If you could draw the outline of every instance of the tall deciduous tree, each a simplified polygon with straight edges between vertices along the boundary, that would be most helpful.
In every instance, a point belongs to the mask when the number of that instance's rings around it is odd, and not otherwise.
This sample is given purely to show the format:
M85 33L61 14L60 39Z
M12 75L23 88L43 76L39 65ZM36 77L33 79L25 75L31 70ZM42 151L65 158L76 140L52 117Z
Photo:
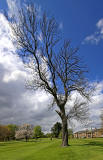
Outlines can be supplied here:
M10 131L8 127L3 125L0 125L0 140L6 141L4 140L9 140L11 132Z
M18 128L18 126L14 124L10 124L6 126L9 128L10 132L10 139L15 139L15 133Z
M34 136L35 138L39 138L43 136L43 132L42 131L41 126L35 126L34 129Z
M77 54L78 48L71 48L70 41L61 39L61 36L59 26L56 21L54 17L48 17L45 13L39 17L36 9L33 4L27 6L24 8L20 9L17 16L13 15L10 19L10 25L13 32L13 36L14 40L17 45L20 56L26 57L24 61L26 63L28 63L28 67L32 70L32 80L27 83L28 88L35 90L39 88L44 90L48 93L52 95L53 99L52 105L57 105L58 109L56 111L60 117L62 121L62 146L68 146L68 122L69 114L66 113L65 107L73 91L76 91L88 101L90 97L90 87L87 80L86 80L84 75L87 71L85 67L81 64L81 60ZM73 113L75 118L76 114L77 116L76 112L80 109L80 113L78 113L79 119L82 112L83 106L85 106L85 102L75 106L74 110L71 111L70 116L71 118ZM83 114L82 117L83 119Z
M54 125L51 129L51 131L54 137L58 138L59 135L62 128L62 124L59 122L55 123Z

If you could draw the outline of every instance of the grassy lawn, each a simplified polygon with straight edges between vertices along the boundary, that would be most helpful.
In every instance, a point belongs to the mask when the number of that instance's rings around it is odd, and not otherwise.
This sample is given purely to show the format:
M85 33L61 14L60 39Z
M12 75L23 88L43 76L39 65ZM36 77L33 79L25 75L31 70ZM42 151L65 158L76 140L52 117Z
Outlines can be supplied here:
M42 139L41 141L35 142L18 142L14 141L8 142L0 142L0 160L103 160L103 139L99 139L99 138L97 139L83 139L79 140L75 139L70 140L70 146L68 147L61 147L61 140L55 139L52 140L54 141L50 141L50 139Z

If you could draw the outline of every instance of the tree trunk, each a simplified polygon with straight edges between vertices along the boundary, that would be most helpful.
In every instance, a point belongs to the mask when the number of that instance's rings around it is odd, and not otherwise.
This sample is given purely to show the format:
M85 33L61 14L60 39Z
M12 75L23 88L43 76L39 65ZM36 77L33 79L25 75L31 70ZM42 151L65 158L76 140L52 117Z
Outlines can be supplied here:
M68 125L66 116L64 115L62 118L62 146L68 146Z

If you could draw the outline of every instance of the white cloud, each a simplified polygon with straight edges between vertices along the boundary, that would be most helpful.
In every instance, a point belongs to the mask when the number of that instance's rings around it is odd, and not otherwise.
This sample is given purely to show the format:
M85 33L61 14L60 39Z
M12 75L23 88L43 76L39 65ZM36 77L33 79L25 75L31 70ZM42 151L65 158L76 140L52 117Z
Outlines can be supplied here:
M20 6L20 0L7 0L8 10L9 8L8 13L9 17L10 17L15 14L15 16L18 16L18 9Z
M26 77L27 76L25 72L17 70L16 70L12 72L8 74L8 73L4 75L3 81L5 82L14 81L18 80L18 78Z
M103 18L99 20L96 24L96 31L92 34L86 37L82 43L83 44L87 43L96 44L97 45L102 39L103 41Z
M0 113L0 123L5 123L3 124L12 123L20 124L25 123L30 123L35 125L39 124L46 130L50 129L55 122L60 120L58 116L55 112L54 110L48 110L48 104L51 100L51 96L48 96L45 92L41 92L39 91L35 92L27 91L25 88L25 79L29 72L25 69L23 64L19 57L15 54L16 52L15 46L13 44L11 40L11 32L7 21L4 16L0 13L0 63ZM94 97L93 95L93 102L90 106L90 110L91 116L93 119L94 126L95 125L100 122L99 115L100 117L100 109L102 108L103 100L103 92L102 94L103 86L103 82L101 82L97 84L96 83L97 87ZM101 23L99 23L97 28L102 27ZM77 127L79 128L80 123L77 123ZM69 105L72 105L72 101L71 104Z
M100 33L103 34L103 18L99 20L96 25L99 30L100 28Z
M1 25L0 29L0 75L1 73L0 80L0 123L15 123L19 124L24 123L30 123L35 125L39 124L43 126L46 129L50 128L55 121L55 118L57 118L57 116L55 112L49 111L48 113L48 103L50 99L50 95L49 97L45 92L36 91L38 92L31 92L26 90L25 87L25 80L28 74L28 72L24 66L20 58L15 54L16 50L11 40L11 35L9 26L7 21L4 16L0 12L0 27Z

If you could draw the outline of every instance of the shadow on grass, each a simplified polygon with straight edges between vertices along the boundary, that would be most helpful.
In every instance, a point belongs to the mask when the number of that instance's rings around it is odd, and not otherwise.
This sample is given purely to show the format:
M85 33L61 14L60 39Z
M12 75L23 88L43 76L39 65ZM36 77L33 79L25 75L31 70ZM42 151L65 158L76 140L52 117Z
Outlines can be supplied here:
M93 141L95 142L89 142L88 144L84 144L84 145L89 146L99 146L103 147L103 143L98 141Z
M26 144L35 143L50 143L52 141L48 142L50 141L43 141L40 139L36 140L31 140L27 141L23 140L12 141L8 141L2 142L1 141L0 146L6 146L11 144L22 143L26 143L24 144L28 143Z
M11 144L15 144L17 142L15 141L3 141L5 142L0 142L0 146L6 146Z
M0 143L0 146L6 146L6 144L2 143Z
M90 142L82 144L75 144L72 146L98 146L103 147L103 142L95 141L91 141L93 142Z
M43 139L43 141L40 139L36 140L31 140L27 141L23 140L20 141L20 139L18 142L31 143L37 142L36 143L38 142L43 143L49 143L49 141L44 141Z

